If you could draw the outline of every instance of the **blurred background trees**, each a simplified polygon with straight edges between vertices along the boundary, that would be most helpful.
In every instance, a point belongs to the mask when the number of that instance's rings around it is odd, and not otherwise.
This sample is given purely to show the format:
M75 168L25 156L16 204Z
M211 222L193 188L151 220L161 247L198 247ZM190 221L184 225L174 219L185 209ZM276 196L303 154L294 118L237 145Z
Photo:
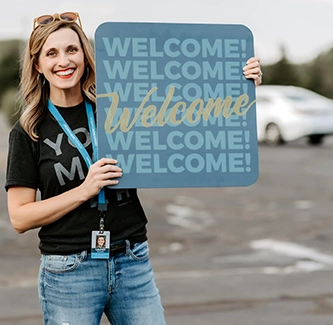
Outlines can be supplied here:
M300 86L314 91L327 97L333 99L333 47L329 50L319 54L316 58L309 62L298 64L291 63L288 59L285 47L281 46L280 55L280 59L275 63L268 65L263 65L262 68L264 75L264 84L275 84ZM20 77L20 63L24 42L19 40L5 40L0 42L0 112L11 126L19 117L18 89Z
M4 41L0 41L0 110L3 116L8 122L11 126L19 117L18 90L20 79L20 62L22 51L23 41L17 40L8 40Z
M325 52L320 54L314 59L312 61L300 64L291 64L287 57L285 48L281 46L280 59L276 63L269 65L263 66L262 69L264 73L264 84L291 85L303 87L312 90L329 98L333 99L333 48Z

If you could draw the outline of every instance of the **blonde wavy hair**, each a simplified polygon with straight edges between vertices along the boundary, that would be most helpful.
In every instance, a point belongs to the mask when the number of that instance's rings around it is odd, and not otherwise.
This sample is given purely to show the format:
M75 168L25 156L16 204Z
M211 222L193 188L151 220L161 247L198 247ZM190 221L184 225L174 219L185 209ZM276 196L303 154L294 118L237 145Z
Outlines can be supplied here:
M74 22L66 22L57 20L45 26L38 26L32 33L25 49L22 65L20 88L20 92L22 107L22 113L20 119L20 123L32 140L38 141L38 136L36 128L39 123L43 120L48 111L47 104L50 89L49 84L44 78L46 84L42 84L39 73L36 68L41 50L46 40L50 34L62 28L69 28L76 32L78 36L85 56L86 68L81 80L81 88L84 96L94 103L96 102L95 68L93 47L85 34L78 24Z

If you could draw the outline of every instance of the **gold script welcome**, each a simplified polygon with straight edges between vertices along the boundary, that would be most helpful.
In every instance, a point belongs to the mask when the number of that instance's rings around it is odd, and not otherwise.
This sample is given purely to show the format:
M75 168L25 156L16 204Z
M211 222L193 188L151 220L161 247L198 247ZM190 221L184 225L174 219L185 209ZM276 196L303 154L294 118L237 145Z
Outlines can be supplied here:
M199 98L194 100L188 107L186 102L182 101L176 103L171 107L169 106L174 94L174 86L170 86L169 90L162 104L159 109L154 104L147 105L147 102L152 94L158 89L154 86L146 95L131 119L131 112L128 108L124 107L120 117L115 124L114 121L119 102L119 95L115 92L103 94L98 94L96 98L111 97L111 104L106 117L104 125L105 132L110 134L114 132L119 128L123 132L128 132L140 118L141 125L148 128L156 124L162 126L169 122L177 126L185 121L191 124L195 124L202 119L206 121L212 116L217 117L221 115L228 119L233 113L239 116L245 115L254 104L256 100L249 102L249 96L246 94L242 94L236 98L234 104L231 96L227 96L223 99L219 97L215 99L209 98L205 106L204 100ZM178 113L182 113L180 119Z

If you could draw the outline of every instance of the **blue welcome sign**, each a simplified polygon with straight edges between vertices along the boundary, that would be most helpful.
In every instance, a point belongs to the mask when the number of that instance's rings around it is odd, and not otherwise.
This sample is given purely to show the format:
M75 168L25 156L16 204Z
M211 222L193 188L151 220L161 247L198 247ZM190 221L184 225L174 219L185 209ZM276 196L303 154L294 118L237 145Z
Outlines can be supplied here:
M258 176L258 150L256 124L255 88L253 80L247 80L243 75L243 69L247 60L254 55L253 36L250 30L242 25L106 22L98 27L95 34L96 69L97 75L97 116L99 157L112 157L116 159L123 170L123 176L116 188L156 188L246 186L253 184Z

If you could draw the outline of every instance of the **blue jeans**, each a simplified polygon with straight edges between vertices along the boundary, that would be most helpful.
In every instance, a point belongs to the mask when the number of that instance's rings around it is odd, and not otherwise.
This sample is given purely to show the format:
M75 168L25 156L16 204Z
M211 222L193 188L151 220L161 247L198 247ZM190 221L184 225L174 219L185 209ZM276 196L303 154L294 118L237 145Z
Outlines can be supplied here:
M39 295L43 313L45 325L99 325L104 312L111 325L165 325L164 312L160 299L159 292L155 284L153 272L149 258L148 242L136 243L131 250L130 243L126 240L126 253L121 253L106 260L91 259L90 255L86 251L71 255L42 255L39 276Z

